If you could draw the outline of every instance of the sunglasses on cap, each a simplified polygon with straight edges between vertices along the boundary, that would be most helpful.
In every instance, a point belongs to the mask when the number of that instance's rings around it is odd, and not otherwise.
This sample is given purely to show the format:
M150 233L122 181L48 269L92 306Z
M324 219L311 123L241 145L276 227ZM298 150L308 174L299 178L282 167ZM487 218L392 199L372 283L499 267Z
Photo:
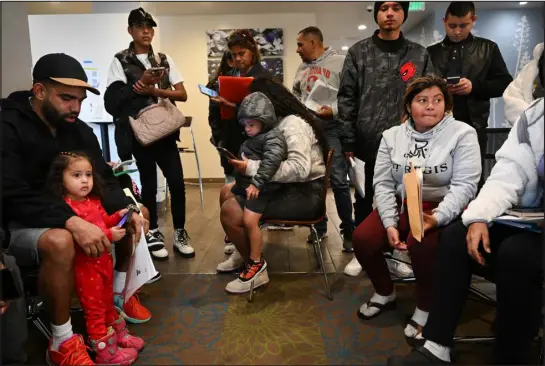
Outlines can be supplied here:
M244 40L254 43L255 41L251 35L246 31L236 31L233 33L227 38L228 42L239 40Z

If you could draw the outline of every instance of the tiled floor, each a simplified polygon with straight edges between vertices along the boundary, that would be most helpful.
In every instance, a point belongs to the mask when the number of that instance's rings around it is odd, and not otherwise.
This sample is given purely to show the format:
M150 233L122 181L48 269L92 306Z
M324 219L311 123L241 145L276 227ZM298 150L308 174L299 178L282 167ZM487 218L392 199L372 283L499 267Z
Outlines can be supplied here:
M186 228L191 239L191 243L196 252L196 257L189 259L183 258L172 250L173 231L172 219L169 211L161 209L159 225L161 230L165 236L167 248L170 254L168 261L163 262L155 261L157 269L165 274L216 273L216 268L219 263L228 258L223 252L224 248L224 233L219 220L219 184L207 184L204 188L204 211L201 210L198 186L186 186L187 208ZM312 272L318 270L312 246L305 242L310 231L306 228L295 228L289 231L273 231L263 230L264 256L268 264L269 273L290 273ZM342 253L342 239L339 232L340 221L336 211L333 195L330 191L327 200L327 208L329 219L328 228L329 237L323 240L322 251L327 272L342 272L346 264L352 259L352 254Z

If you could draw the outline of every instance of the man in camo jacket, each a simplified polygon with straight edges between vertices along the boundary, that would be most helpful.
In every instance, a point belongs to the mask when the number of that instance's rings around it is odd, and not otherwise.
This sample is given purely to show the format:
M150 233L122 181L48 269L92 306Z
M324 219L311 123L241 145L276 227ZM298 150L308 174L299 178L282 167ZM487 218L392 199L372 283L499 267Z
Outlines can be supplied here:
M345 58L338 97L341 142L346 156L354 156L366 162L366 193L363 199L356 191L355 216L357 226L372 212L373 192L373 173L376 156L381 138L383 132L393 126L401 123L402 101L406 87L413 79L433 72L432 63L425 48L404 38L400 30L401 26L407 18L409 2L374 2L374 17L379 27L371 37L358 42L350 48Z

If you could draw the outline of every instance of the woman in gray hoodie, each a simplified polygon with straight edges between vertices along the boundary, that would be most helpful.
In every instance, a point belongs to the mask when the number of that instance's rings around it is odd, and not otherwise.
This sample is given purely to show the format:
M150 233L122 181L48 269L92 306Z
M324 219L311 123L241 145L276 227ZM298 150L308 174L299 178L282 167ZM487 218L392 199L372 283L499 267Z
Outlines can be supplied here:
M376 292L358 311L358 316L363 319L369 319L379 315L382 311L394 308L396 295L383 252L389 249L408 250L417 282L417 307L404 332L409 342L419 339L423 342L420 332L426 322L432 295L432 270L440 230L458 217L466 206L475 196L481 173L480 153L476 130L468 125L453 118L452 113L453 101L443 80L434 76L426 76L415 80L408 86L404 98L405 122L386 130L383 134L376 160L373 183L377 208L358 226L353 235L353 243L356 257L366 270ZM405 199L404 175L409 172L411 164L421 172L425 236L421 242L416 241L410 231Z

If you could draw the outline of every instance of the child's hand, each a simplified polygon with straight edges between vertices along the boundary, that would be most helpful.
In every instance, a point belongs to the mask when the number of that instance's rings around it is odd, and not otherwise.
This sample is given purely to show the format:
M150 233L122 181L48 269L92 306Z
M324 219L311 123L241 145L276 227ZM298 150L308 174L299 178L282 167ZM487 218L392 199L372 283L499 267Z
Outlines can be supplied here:
M254 199L258 198L259 193L259 189L258 189L252 184L246 189L247 197L248 200Z
M126 234L126 229L115 226L110 229L112 234L112 241L115 242L116 242L122 239Z
M128 209L125 208L125 209L120 210L118 213L120 218L122 218L128 213Z

